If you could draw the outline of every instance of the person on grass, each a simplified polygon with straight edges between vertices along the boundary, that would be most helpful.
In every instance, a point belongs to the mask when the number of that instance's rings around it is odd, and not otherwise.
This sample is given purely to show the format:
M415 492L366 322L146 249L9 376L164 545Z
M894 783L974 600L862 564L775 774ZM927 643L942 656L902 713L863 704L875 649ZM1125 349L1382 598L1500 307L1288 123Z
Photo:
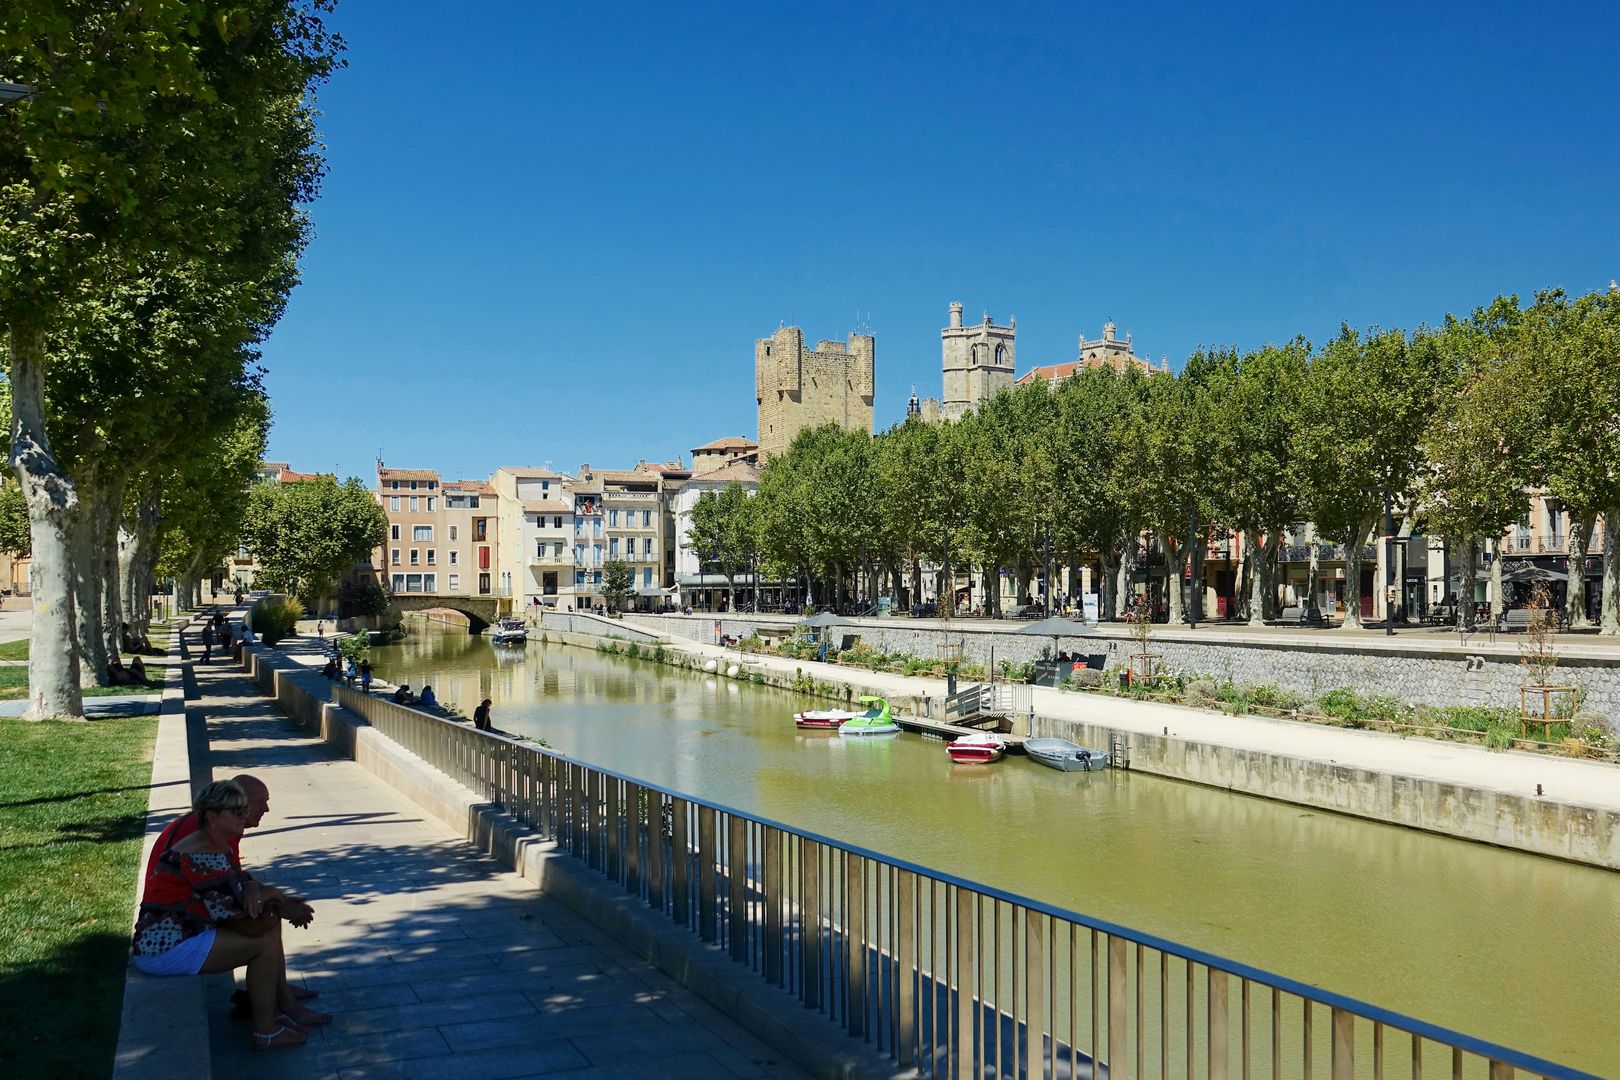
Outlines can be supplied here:
M251 814L248 793L235 781L216 781L203 788L193 800L194 829L175 841L154 851L133 936L134 965L151 976L176 976L219 973L245 967L253 1030L249 1044L255 1052L282 1049L305 1043L309 1027L331 1022L332 1016L302 1005L286 981L280 917L262 921L272 901L283 904L278 891L262 885L242 870L236 849Z

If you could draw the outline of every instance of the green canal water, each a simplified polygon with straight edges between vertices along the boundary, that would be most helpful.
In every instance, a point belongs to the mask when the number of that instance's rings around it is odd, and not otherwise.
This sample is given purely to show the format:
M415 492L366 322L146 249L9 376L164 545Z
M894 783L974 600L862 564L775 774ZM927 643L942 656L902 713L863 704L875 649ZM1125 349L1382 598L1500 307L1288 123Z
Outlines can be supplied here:
M814 702L784 692L552 644L500 651L465 633L426 633L372 653L380 675L418 688L425 682L465 712L489 696L498 728L544 739L562 753L671 788L1164 937L1600 1074L1620 1075L1620 874L1130 772L1062 775L1015 756L989 767L952 766L940 742L912 735L866 741L796 731L790 713Z

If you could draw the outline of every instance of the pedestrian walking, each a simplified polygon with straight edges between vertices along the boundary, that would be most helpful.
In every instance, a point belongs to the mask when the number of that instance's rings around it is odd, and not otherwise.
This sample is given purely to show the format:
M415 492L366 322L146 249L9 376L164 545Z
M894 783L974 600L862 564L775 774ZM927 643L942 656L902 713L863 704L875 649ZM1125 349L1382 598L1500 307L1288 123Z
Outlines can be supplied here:
M317 636L324 637L324 622L318 619L317 624Z
M206 664L211 661L211 654L215 639L214 625L210 622L205 624L201 635L204 649L201 661Z

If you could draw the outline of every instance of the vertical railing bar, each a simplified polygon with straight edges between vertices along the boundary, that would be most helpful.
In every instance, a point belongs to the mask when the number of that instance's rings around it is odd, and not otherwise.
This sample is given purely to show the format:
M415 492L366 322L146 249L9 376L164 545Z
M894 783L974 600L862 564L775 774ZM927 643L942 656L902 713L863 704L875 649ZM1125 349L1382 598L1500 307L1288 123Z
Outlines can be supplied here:
M1044 1075L1045 1065L1041 1016L1045 1010L1041 997L1044 969L1043 915L1033 909L1026 909L1025 914L1025 1030L1025 1071L1032 1074L1037 1066Z
M1412 1071L1411 1069L1412 1080L1422 1080L1422 1049L1420 1036L1414 1032L1411 1037Z
M1210 1080L1227 1080L1229 1066L1228 973L1211 967L1207 969L1208 1052L1207 1072Z
M849 854L846 861L845 956L847 997L846 1029L850 1035L865 1038L870 1035L866 1026L867 1012L866 880L866 860L862 856Z
M820 954L821 921L820 912L820 868L819 843L801 837L801 877L802 883L801 912L801 963L804 973L804 1005L821 1011L823 1005Z
M1374 1075L1373 1080L1384 1080L1384 1024L1380 1021L1373 1021L1373 1057Z
M1453 1046L1452 1049L1452 1072L1453 1080L1463 1080L1463 1052L1461 1048Z
M1144 1043L1144 997L1143 972L1145 949L1142 943L1138 942L1134 951L1135 993L1135 1046L1133 1060L1135 1075L1141 1075L1145 1066Z
M730 954L734 960L745 961L749 959L748 894L748 872L747 819L735 814L727 814L727 850L729 945Z
M1169 997L1168 985L1169 979L1169 955L1161 950L1159 979L1160 987L1160 1080L1169 1080L1169 1029L1168 1025Z
M1124 938L1110 935L1108 941L1108 1066L1110 1076L1126 1076L1127 1014L1127 943Z
M1089 975L1090 980L1091 1028L1091 1054L1093 1075L1095 1074L1103 1059L1100 1036L1099 1010L1101 1003L1101 992L1099 988L1100 963L1099 958L1099 931L1091 927L1090 933L1091 957Z
M1185 1003L1186 1021L1185 1033L1186 1051L1186 1080L1193 1080L1194 1072L1195 1050L1195 964L1189 959L1184 961L1185 967L1186 997Z
M1312 1002L1308 999L1302 998L1303 1012L1303 1080L1312 1080L1313 1070L1313 1060L1312 1027L1313 1023Z
M978 895L967 887L959 885L954 887L956 902L956 1077L960 1080L976 1079L981 1073L982 1051L976 1050L976 1037L982 1029L974 996L981 983L977 975L978 953L986 950L975 949L975 939L981 915Z
M700 940L711 944L716 942L718 934L717 860L718 854L716 811L710 806L699 804L698 809L698 844L699 876L698 915Z
M1077 1045L1079 1037L1078 992L1078 966L1079 962L1077 924L1069 921L1069 999L1070 1003L1069 1032L1070 1051L1068 1077L1072 1080L1078 1077L1078 1052Z
M1281 1080L1281 1039L1282 1017L1281 992L1279 988L1273 986L1271 994L1272 1003L1271 1012L1271 1034L1272 1076L1273 1080Z
M1332 1080L1354 1080L1355 1073L1354 1060L1354 1014L1339 1008L1333 1008L1330 1013L1331 1046L1330 1067Z

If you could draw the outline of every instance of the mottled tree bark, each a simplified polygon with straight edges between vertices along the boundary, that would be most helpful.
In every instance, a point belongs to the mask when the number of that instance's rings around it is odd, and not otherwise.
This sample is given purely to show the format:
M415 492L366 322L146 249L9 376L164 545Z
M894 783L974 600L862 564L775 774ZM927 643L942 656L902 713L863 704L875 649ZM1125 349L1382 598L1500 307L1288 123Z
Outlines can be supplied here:
M1469 536L1457 543L1459 558L1460 582L1457 599L1460 630L1471 633L1477 629L1476 606L1475 598L1476 582L1477 542L1475 537Z
M1265 578L1263 572L1262 549L1253 530L1245 530L1243 542L1243 556L1245 568L1248 573L1248 612L1247 625L1255 627L1264 625L1267 614L1265 600Z
M1611 507L1603 512L1604 530L1600 634L1607 636L1620 635L1620 534L1620 507Z
M1566 625L1572 628L1588 628L1592 626L1586 604L1585 572L1586 555L1595 523L1595 514L1584 513L1578 516L1571 514L1569 540L1568 579L1566 590L1565 605Z
M1349 533L1345 546L1346 566L1345 617L1340 629L1359 629L1363 626L1360 609L1360 583L1363 543L1373 527L1371 523L1364 522L1356 527Z
M13 397L10 462L20 482L28 507L32 553L30 579L33 604L29 672L29 697L25 717L34 720L53 717L83 719L76 636L71 533L80 508L75 485L52 453L45 427L45 337L43 327L13 324L10 328L9 371Z

